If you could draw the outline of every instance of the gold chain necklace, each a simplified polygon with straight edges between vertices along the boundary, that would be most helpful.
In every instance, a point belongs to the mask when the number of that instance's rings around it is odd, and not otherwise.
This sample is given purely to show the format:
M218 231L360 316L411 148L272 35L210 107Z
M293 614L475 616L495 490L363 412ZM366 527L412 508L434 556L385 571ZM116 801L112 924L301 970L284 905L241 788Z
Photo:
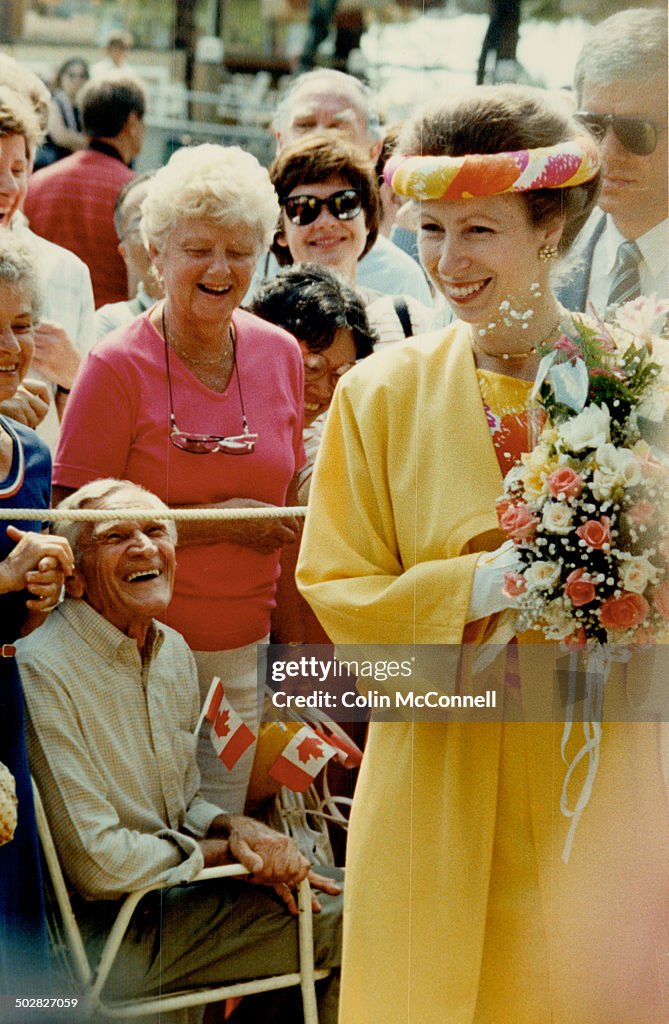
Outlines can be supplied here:
M228 345L225 352L212 359L202 359L192 356L184 350L177 342L167 327L165 315L165 306L163 305L161 316L163 331L165 339L175 353L184 361L196 366L221 366L229 356L233 350L234 345L233 324L229 325Z
M542 339L529 349L521 352L508 352L492 353L481 347L475 339L470 326L470 335L472 347L478 352L488 358L507 361L514 360L526 360L536 354L538 348L542 347L556 331L560 324L562 316L562 310L558 315L557 319L543 339Z

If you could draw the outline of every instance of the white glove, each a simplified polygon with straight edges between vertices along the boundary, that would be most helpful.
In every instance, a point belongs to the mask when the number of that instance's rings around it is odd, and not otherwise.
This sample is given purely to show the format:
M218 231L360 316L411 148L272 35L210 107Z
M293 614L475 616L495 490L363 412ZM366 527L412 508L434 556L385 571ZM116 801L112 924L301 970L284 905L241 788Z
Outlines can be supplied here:
M523 566L516 545L509 539L499 548L491 552L483 552L477 562L473 579L466 621L468 622L484 618L507 609L517 608L517 599L506 596L503 592L505 574L517 571Z

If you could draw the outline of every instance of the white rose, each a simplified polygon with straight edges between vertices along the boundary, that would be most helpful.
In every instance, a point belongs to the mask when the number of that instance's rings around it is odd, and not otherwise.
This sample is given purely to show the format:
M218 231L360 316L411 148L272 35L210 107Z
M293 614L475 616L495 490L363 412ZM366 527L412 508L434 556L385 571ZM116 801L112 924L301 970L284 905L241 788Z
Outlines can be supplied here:
M576 624L573 618L565 609L562 603L562 599L558 598L550 602L546 607L544 611L544 634L547 639L552 640L561 640L573 633L576 628Z
M543 525L549 532L564 535L568 534L571 530L573 514L573 509L565 503L559 502L547 502L544 508L542 518Z
M591 404L576 416L568 420L559 427L559 435L563 443L572 451L577 452L587 448L596 448L610 440L610 415L605 405L598 406Z
M542 590L552 588L559 578L561 569L559 564L551 561L536 561L524 571L524 578L529 589L537 589Z
M641 479L641 471L639 463L633 452L625 448L617 448L610 442L599 447L596 452L597 469L594 471L592 488L595 496L599 501L609 498L616 487L632 487L638 485Z
M625 590L642 594L649 583L654 584L658 581L659 576L658 569L644 556L630 556L620 565L620 576L622 584Z

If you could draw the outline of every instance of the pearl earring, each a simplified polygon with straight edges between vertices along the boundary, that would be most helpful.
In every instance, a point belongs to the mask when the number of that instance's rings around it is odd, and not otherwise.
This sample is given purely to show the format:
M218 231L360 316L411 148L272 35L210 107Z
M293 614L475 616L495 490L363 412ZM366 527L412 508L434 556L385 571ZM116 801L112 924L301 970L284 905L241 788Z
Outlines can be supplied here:
M539 259L543 262L554 261L558 256L558 248L554 245L546 244L541 246L538 252Z

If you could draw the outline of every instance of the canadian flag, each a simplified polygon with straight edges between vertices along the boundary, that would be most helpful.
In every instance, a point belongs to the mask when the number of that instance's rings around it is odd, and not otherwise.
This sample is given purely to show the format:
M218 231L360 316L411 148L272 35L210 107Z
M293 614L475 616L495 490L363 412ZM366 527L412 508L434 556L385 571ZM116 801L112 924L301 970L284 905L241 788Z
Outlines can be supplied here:
M268 771L268 775L295 792L305 792L313 782L320 771L337 752L335 748L317 736L309 726L304 726L293 737Z
M355 742L342 730L335 731L327 722L314 723L314 732L324 741L335 748L337 759L348 769L359 767L362 761L362 752Z
M204 716L211 724L210 737L218 757L230 771L255 739L254 733L244 722L240 715L234 710L225 696L225 691L219 677L214 677L205 703Z

